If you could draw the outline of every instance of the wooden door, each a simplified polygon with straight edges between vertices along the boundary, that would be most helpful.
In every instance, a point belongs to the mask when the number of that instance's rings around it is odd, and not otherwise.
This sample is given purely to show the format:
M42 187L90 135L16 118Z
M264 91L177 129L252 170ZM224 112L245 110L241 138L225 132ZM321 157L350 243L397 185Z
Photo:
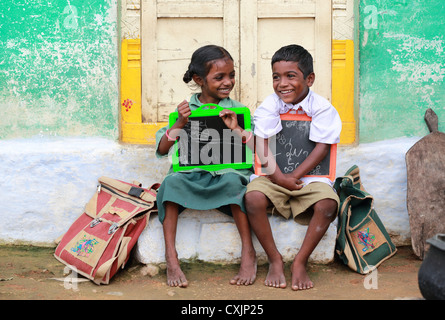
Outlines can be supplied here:
M316 79L313 90L330 100L331 94L331 1L323 0L257 0L253 1L241 1L240 14L240 25L241 31L240 36L241 70L241 93L240 100L252 110L267 96L273 92L272 85L271 59L275 51L281 47L290 44L299 44L306 48L312 55L314 59L314 68Z
M142 50L142 122L150 122L167 121L169 115L181 101L190 96L193 90L189 89L182 79L190 61L193 52L200 47L207 44L214 44L223 46L230 52L235 62L235 68L239 70L239 0L141 0L142 14L141 30ZM239 72L238 72L235 91L232 96L237 100L239 89Z
M167 121L169 113L173 111L179 102L190 96L193 91L181 80L187 68L192 54L197 48L207 44L223 45L233 56L237 73L236 87L231 97L248 106L253 111L266 96L273 92L270 61L274 52L282 46L293 43L300 44L309 50L313 56L316 79L313 90L330 100L331 94L331 1L327 0L160 0L141 0L142 82L142 121L146 123L163 121Z

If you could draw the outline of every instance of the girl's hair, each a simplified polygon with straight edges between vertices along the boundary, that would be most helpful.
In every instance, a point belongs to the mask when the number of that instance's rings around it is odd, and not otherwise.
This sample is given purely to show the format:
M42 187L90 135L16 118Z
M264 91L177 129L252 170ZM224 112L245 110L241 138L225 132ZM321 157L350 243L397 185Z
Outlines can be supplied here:
M302 72L305 79L310 73L314 72L313 71L313 59L310 53L305 49L301 46L294 44L286 46L281 48L273 55L271 63L273 67L274 62L285 61L290 61L297 62L299 68Z
M196 50L193 54L188 68L183 77L183 81L188 84L192 79L193 75L197 75L204 80L210 70L212 62L216 60L223 59L229 59L233 61L233 59L230 54L227 50L220 46L212 45L206 45Z

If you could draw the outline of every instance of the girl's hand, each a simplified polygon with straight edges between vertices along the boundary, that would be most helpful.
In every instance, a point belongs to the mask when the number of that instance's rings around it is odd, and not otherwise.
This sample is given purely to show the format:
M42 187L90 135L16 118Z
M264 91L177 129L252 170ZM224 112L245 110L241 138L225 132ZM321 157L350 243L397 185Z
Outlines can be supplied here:
M187 124L189 116L191 115L191 111L188 102L185 100L179 104L177 108L178 112L178 119L169 130L168 132L170 136L173 140L169 140L166 135L163 136L158 146L158 152L162 155L167 154L170 148L173 144L179 133L178 132Z
M230 110L225 109L221 111L219 115L222 119L227 127L230 129L234 130L238 128L239 129L237 118L237 114L234 112Z
M191 111L188 102L185 100L179 104L177 108L178 112L178 116L177 123L183 128L188 121L188 117L191 115Z

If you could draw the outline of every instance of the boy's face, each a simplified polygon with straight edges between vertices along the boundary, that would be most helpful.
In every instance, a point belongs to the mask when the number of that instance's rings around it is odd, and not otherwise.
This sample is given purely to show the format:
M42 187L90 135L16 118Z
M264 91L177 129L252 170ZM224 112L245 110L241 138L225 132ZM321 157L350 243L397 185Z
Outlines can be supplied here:
M234 87L235 83L235 73L233 61L229 59L219 59L212 62L210 69L205 79L206 80L193 76L196 83L201 86L201 93L199 100L204 103L213 103L218 104L220 100L229 97L230 93Z
M297 62L289 61L279 61L274 63L272 67L273 79L273 87L276 94L286 103L296 104L302 101L306 96L315 79L315 74L313 73L309 74L305 80L302 72L299 68Z

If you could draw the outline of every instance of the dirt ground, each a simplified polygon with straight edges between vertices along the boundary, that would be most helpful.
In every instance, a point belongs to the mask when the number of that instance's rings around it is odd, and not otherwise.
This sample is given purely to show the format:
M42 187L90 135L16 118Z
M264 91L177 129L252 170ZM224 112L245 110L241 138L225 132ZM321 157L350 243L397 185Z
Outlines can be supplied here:
M65 266L53 257L54 249L24 246L0 246L0 300L150 300L240 300L366 300L416 300L423 299L418 287L418 273L421 263L414 255L410 247L401 247L393 257L383 263L373 275L367 277L354 272L337 260L327 265L311 264L308 269L315 286L312 290L294 292L290 288L290 265L286 266L288 287L284 289L270 288L263 285L267 270L267 265L259 265L256 282L250 286L229 285L229 281L238 269L238 265L219 265L204 263L183 263L182 267L189 281L189 288L171 288L167 286L165 270L161 269L157 275L152 276L146 275L146 266L137 263L133 260L113 278L110 284L99 286L79 276L80 282L73 282L71 276L64 274Z

